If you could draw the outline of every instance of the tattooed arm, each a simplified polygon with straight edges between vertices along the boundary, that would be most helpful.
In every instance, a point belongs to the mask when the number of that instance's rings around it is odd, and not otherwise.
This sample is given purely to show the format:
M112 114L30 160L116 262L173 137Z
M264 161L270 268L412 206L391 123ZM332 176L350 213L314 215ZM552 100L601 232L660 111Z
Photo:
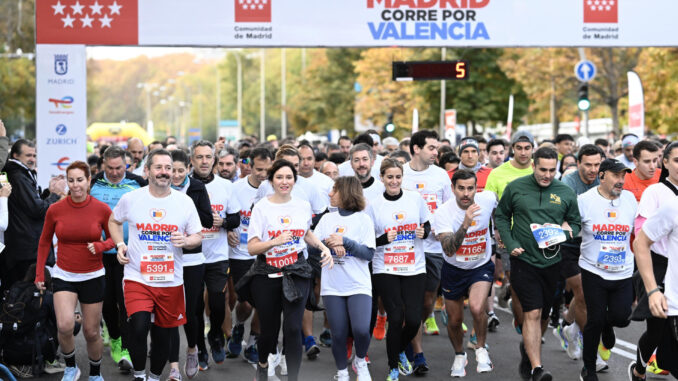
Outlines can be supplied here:
M468 227L462 225L456 232L452 233L443 233L437 236L440 242L444 252L448 256L453 256L461 245L463 241L467 231Z

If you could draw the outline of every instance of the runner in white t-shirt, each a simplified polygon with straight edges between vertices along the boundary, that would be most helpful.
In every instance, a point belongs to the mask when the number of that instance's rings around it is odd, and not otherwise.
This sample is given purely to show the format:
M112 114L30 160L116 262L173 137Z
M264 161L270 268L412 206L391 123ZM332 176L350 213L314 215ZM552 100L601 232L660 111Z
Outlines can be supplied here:
M312 214L310 204L291 195L297 178L296 166L284 159L275 161L269 171L268 181L273 185L274 194L261 199L253 207L248 233L248 253L258 256L249 272L238 284L239 290L248 289L254 305L260 313L261 333L258 341L259 361L255 380L266 380L268 372L268 356L275 353L279 333L281 311L283 314L283 333L285 342L288 378L297 380L301 361L301 328L304 310L309 293L312 275L312 269L307 261L306 243L320 250L320 264L332 266L333 261L329 250L310 230Z
M253 309L251 304L236 295L234 287L250 268L255 258L249 254L247 247L248 232L251 214L251 209L256 197L257 190L261 183L266 180L268 170L272 164L273 154L266 148L260 147L252 150L249 157L249 164L251 168L251 174L235 182L233 188L233 195L240 207L240 224L236 230L228 232L228 239L231 250L229 260L230 269L229 286L229 299L238 301L235 307L235 324L232 330L232 334L227 344L228 352L227 356L232 357L239 356L242 351L242 343L245 329L244 324L252 314ZM258 360L258 351L255 344L260 331L258 313L255 312L250 323L249 337L246 342L245 350L243 354L248 361L255 364Z
M359 379L371 379L365 358L370 342L370 325L372 305L372 289L371 278L368 264L374 255L375 247L374 230L364 228L373 224L368 214L363 211L366 205L359 180L355 177L339 177L330 193L330 204L339 210L323 215L313 233L333 251L334 267L330 269L323 267L321 281L321 294L336 345L331 346L338 372L334 379L342 381L349 381L347 365L347 347L338 343L345 343L350 326L354 341L356 354L353 364Z
M340 176L356 176L360 181L363 189L363 193L368 205L374 200L381 198L384 191L384 186L379 176L373 176L375 166L379 171L372 148L368 145L364 143L358 143L351 148L349 155L348 163L353 170L353 174L342 175L340 172Z
M616 159L606 159L601 164L599 170L600 184L578 197L578 204L581 220L582 245L579 263L587 314L586 325L583 330L583 356L584 366L581 372L581 380L596 380L596 364L598 348L602 336L602 345L609 350L615 345L615 336L613 327L628 327L634 295L631 277L633 273L634 260L630 245L630 239L637 208L637 203L633 194L623 189L626 174L632 171Z
M401 189L403 174L402 165L397 160L388 158L383 161L381 168L382 180L386 188L381 198L370 201L369 211L374 222L377 248L372 262L373 270L373 282L376 293L381 299L389 318L388 328L386 337L390 380L397 380L399 371L410 375L413 371L404 350L417 333L421 324L422 304L426 279L426 261L423 242L430 232L430 213L423 199L417 192Z
M309 180L316 187L322 198L325 205L329 205L329 194L334 184L334 180L327 176L315 170L315 153L312 147L307 143L302 143L298 148L301 159L299 167L299 175Z
M464 298L468 296L469 306L472 316L477 339L475 351L478 373L490 372L493 368L485 343L487 331L487 298L494 279L494 264L491 260L492 252L490 224L493 212L497 205L496 195L492 192L476 193L477 178L473 171L460 169L455 172L452 178L453 190L455 198L443 204L434 215L433 227L445 253L445 262L442 267L441 276L441 284L448 316L448 334L455 351L455 356L451 371L452 377L462 377L466 375L465 367L468 361L467 356L463 349L463 331L462 327L464 304Z
M344 162L338 165L339 176L352 176L356 175L356 166L351 161L351 149L361 143L370 147L372 165L369 169L371 176L376 179L380 179L380 167L384 157L376 153L373 148L374 146L374 141L372 137L369 133L364 133L355 137L352 143L352 146L348 146L350 149L345 152L343 147L341 151L347 153L347 161ZM359 178L366 175L358 175ZM368 197L367 193L365 196Z
M431 130L421 130L412 135L410 139L410 152L412 160L404 165L403 182L403 188L418 192L424 200L431 214L435 213L440 206L452 198L452 192L450 178L445 170L435 165L439 143L437 133ZM422 319L424 332L433 335L439 334L439 330L433 313L434 305L440 283L443 260L442 247L433 234L423 241L426 260L426 274L425 295L423 301L423 312ZM420 332L412 343L414 355L414 374L422 375L429 371L424 355Z
M197 247L201 242L201 225L195 206L189 197L170 188L172 161L170 154L164 150L155 150L148 155L146 164L149 186L124 194L115 208L109 222L111 236L118 249L118 261L124 265L124 294L130 329L130 353L134 367L135 380L146 380L147 338L150 327L153 348L149 381L158 381L169 355L170 329L186 323L184 299L182 261L182 248ZM129 222L129 248L124 244L122 222Z

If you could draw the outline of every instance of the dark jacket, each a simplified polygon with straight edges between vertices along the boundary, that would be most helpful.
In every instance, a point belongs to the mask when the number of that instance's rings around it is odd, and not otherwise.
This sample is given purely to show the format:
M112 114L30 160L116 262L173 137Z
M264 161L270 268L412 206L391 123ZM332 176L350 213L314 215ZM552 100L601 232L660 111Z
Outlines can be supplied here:
M211 206L208 193L204 184L200 181L189 177L189 185L186 193L193 201L197 210L201 223L204 228L211 228L213 225L213 218ZM184 249L182 253L186 254L202 253L202 244L197 247L192 249Z
M47 209L61 197L53 193L44 199L40 198L40 190L38 186L36 172L28 169L14 160L8 160L3 171L7 173L9 183L12 185L12 192L8 200L8 227L5 233L5 243L7 247L3 252L4 265L10 268L16 263L22 261L30 261L35 262L37 258L37 249L42 230ZM51 265L55 262L51 253L47 263Z

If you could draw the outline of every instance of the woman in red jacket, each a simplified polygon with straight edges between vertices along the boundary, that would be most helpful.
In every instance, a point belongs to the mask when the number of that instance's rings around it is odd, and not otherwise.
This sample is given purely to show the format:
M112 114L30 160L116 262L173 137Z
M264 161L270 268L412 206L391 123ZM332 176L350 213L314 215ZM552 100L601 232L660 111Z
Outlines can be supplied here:
M113 240L100 241L103 230L109 238L108 221L111 211L106 204L97 200L89 195L90 173L89 165L81 161L76 161L68 166L66 170L67 183L70 190L68 196L50 206L46 214L45 221L39 244L35 284L39 289L44 290L44 270L54 234L58 241L58 250L56 264L51 272L59 342L67 365L62 380L67 381L77 380L81 373L75 362L75 348L73 332L74 324L74 311L79 300L83 317L83 332L86 340L90 366L89 380L103 381L100 371L103 345L99 330L102 313L105 283L105 272L102 261L102 253L114 247Z

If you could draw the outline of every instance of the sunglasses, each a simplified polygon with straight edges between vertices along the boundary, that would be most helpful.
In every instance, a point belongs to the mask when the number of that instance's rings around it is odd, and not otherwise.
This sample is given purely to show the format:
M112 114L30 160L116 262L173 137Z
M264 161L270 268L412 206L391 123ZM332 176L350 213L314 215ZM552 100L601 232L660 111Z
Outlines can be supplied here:
M248 164L250 163L250 159L249 158L245 158L241 160L241 163L244 164Z

